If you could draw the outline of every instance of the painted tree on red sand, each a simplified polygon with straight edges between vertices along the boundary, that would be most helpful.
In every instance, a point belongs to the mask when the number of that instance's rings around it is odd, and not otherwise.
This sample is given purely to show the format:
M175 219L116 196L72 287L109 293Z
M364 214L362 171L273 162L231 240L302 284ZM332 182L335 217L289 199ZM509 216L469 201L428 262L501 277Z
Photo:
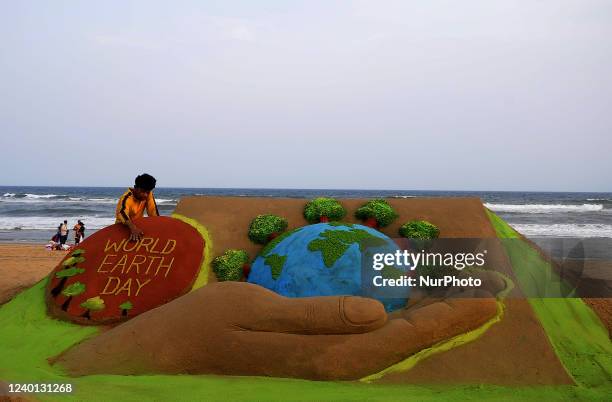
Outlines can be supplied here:
M129 309L130 311L133 307L133 304L128 300L119 305L119 307L122 311L121 315L124 317L127 317L128 315Z
M68 298L66 300L62 305L62 310L66 312L68 308L73 297L84 293L86 289L86 285L80 282L75 282L64 289L61 293Z
M92 311L100 311L104 309L105 308L105 304L103 299L98 296L91 298L88 299L84 302L79 305L87 310L86 311L82 316L82 317L90 319L91 318L90 313Z
M68 278L84 272L85 270L77 267L77 264L84 262L86 259L82 256L86 251L82 249L77 249L71 253L70 257L65 260L62 264L63 270L57 272L55 275L56 278L61 279L57 285L51 290L51 294L54 298L58 296L62 291Z

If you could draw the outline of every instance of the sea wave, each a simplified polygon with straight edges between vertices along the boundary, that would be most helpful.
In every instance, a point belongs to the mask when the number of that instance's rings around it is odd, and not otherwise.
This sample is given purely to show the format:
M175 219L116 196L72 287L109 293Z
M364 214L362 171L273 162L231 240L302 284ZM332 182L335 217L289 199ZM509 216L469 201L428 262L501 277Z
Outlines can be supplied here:
M0 199L0 203L15 204L44 204L53 205L69 203L76 204L107 204L116 203L118 200L94 200L79 198L81 199L76 199L76 197L56 198L18 198L2 197Z
M119 198L94 198L72 197L57 196L53 197L12 197L4 195L6 196L0 197L0 202L14 204L63 204L68 203L85 205L86 204L90 205L95 204L116 204ZM175 199L156 199L158 204L169 205L176 205L178 201Z
M87 201L94 203L106 204L110 204L117 203L118 199L110 198L88 198Z
M612 238L612 225L604 224L514 224L513 227L522 234L528 237L536 237L540 236L545 237L572 237L581 238L604 237Z
M36 194L26 193L25 196L25 198L37 199L45 199L50 198L61 197L60 195L54 194Z
M28 217L0 217L0 230L47 230L53 235L62 220L55 217L41 216L32 216ZM72 216L67 218L69 229L80 219L85 223L86 229L100 229L115 223L115 217L94 217Z
M604 209L602 204L584 204L580 205L566 204L498 204L486 203L483 205L492 210L498 212L531 213L538 213L542 214L560 212L593 212L600 211Z

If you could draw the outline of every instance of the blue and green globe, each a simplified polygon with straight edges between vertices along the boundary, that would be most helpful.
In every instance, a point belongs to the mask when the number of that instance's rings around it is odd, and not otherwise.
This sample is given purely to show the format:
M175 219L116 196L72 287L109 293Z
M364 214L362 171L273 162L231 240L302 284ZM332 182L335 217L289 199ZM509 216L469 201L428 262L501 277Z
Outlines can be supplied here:
M327 296L334 295L357 295L375 298L382 302L388 312L405 306L407 298L407 291L402 292L402 297L386 297L379 292L373 291L370 278L376 273L372 269L372 254L377 253L394 253L398 248L394 241L382 233L372 228L356 224L331 222L308 225L283 234L270 242L261 252L252 265L248 281L272 290L281 295L289 297Z

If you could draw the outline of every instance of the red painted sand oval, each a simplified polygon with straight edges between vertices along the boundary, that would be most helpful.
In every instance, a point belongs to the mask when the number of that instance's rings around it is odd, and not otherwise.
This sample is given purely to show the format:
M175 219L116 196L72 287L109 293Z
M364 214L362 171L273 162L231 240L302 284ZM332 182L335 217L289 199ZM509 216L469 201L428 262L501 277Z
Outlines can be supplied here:
M203 257L204 240L195 228L179 220L168 217L139 218L135 223L144 231L144 237L138 242L129 242L129 231L124 225L116 224L103 229L90 236L76 248L70 252L52 272L47 289L47 300L53 315L82 323L105 323L124 320L166 303L188 292L198 275ZM79 248L85 251L81 256L85 260L67 267L62 264ZM84 269L83 273L76 273L63 281L55 275L72 267ZM77 289L75 293L79 293L77 281L85 285L84 291L71 297L62 292L74 285L71 289ZM81 306L86 300L98 297L103 300L103 304L96 298L88 304L91 308Z

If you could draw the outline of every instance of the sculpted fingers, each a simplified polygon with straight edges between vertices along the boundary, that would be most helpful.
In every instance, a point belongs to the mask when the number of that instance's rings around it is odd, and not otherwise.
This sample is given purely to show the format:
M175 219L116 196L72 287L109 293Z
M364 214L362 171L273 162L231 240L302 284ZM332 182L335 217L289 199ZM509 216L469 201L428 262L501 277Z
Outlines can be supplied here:
M227 283L208 284L208 295L205 302L217 311L223 311L218 320L229 329L248 330L267 332L321 334L358 333L370 331L380 327L386 322L387 316L381 303L373 299L350 296L334 296L295 298L283 297L260 286L247 283Z
M232 374L242 375L249 374L285 377L296 377L317 380L342 379L350 380L357 379L381 370L400 361L419 350L421 346L411 341L414 328L404 320L392 320L382 327L368 333L337 335L308 335L258 332L246 331L235 334L237 341L246 346L237 363L228 368Z
M413 324L421 335L435 343L469 331L479 327L494 317L497 313L497 301L493 298L476 298L472 299L459 298L455 299L448 299L436 301L418 308L404 310L401 312L404 319Z
M262 375L316 379L356 379L383 369L435 343L478 327L496 314L496 299L455 299L440 301L402 311L399 319L388 320L381 304L375 300L357 297L325 297L290 299L279 296L258 286L244 283L220 283L207 286L148 312L80 344L65 352L57 361L72 375L103 373L130 374L163 373Z
M328 297L291 298L278 297L266 306L259 306L261 312L248 317L242 322L237 324L242 328L254 331L309 334L340 334L368 332L384 325L387 318L384 308L380 302L372 299L350 296L330 296Z

